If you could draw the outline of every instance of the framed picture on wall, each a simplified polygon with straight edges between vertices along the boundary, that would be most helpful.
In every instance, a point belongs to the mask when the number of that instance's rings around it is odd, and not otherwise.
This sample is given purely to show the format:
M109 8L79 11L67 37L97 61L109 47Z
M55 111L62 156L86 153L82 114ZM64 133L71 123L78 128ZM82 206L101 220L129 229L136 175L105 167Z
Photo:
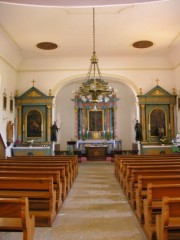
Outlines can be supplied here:
M13 99L10 98L10 112L13 112Z
M89 111L88 114L88 130L91 131L102 131L104 130L103 121L103 111Z
M3 95L3 110L6 110L7 106L7 97L5 92Z

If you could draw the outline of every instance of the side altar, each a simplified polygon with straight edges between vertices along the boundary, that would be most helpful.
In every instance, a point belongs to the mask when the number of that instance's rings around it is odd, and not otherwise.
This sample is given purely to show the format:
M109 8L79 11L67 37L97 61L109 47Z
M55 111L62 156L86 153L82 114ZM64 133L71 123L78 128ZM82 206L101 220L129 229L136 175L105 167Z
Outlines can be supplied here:
M12 156L47 156L52 155L52 148L49 146L29 146L29 147L24 146L20 146L18 147L13 147L12 150Z

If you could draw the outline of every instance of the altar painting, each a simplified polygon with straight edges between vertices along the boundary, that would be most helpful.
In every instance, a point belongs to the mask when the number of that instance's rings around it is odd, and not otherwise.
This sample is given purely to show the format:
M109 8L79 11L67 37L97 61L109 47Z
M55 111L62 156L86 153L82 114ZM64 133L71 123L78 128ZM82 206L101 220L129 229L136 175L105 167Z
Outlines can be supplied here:
M89 111L88 114L89 112L88 117L88 130L91 131L102 131L104 130L103 123L103 111Z
M27 137L41 137L42 135L41 124L42 126L42 117L39 111L35 110L32 110L28 112L27 117Z

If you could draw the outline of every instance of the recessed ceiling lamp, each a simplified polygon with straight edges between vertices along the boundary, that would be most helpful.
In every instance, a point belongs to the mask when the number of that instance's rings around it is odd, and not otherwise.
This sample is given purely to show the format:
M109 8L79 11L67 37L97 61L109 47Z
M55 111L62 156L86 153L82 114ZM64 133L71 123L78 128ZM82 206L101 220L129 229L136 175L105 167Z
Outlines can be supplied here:
M131 45L135 48L139 48L142 49L151 47L152 45L153 47L153 42L152 42L148 40L143 40L135 42Z
M43 50L53 50L57 48L59 46L57 44L50 42L41 42L37 44L36 47Z
M98 59L96 55L95 46L95 11L93 7L93 52L92 56L90 60L91 62L90 67L84 82L82 84L76 91L76 93L80 98L84 102L94 102L92 103L101 102L108 102L111 98L114 91L114 89L110 86L108 86L108 82L105 82L103 78L102 77L98 64Z

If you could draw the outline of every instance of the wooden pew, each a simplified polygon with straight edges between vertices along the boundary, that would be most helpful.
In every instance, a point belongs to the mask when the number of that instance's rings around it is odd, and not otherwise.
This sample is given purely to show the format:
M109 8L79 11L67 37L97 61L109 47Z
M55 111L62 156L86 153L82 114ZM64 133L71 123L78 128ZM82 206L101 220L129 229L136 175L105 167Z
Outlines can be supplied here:
M69 186L67 186L67 182L65 174L65 167L63 166L42 166L34 165L30 166L25 164L26 165L22 164L23 165L19 164L18 165L14 164L16 165L0 165L0 170L13 171L34 171L32 172L38 171L36 172L45 171L58 171L60 172L60 176L62 184L62 196L63 200L65 199L69 190Z
M180 161L180 155L172 154L168 154L166 155L146 155L128 156L124 157L115 156L115 161L114 166L115 170L115 174L118 180L120 181L120 177L122 167L124 163L129 162L137 162L156 161L175 160Z
M148 183L155 184L179 184L180 182L180 173L179 171L179 175L172 175L172 172L169 172L170 175L167 175L167 172L163 173L162 171L161 173L161 177L159 173L157 176L145 176L139 175L138 178L138 182L136 190L136 197L135 201L136 207L136 214L140 222L140 223L144 223L144 217L143 204L143 200L147 198L147 189ZM134 203L134 198L133 200L133 205Z
M38 161L24 161L19 160L9 161L3 160L5 161L0 161L0 168L4 166L27 166L34 167L32 166L41 167L48 167L46 168L53 167L59 167L63 169L65 168L66 184L67 192L69 192L70 188L72 185L72 175L70 165L70 163L65 161L66 162L56 162L48 161L50 162Z
M180 161L166 160L161 160L155 159L157 160L151 160L147 161L147 160L142 162L140 161L132 162L128 163L130 162L124 164L121 170L122 174L122 184L121 184L124 190L126 190L126 182L127 184L126 179L127 179L126 176L128 172L128 169L131 169L131 167L139 167L143 166L144 167L155 166L164 165L162 166L169 165L179 165L180 167Z
M23 232L23 240L33 240L34 238L35 219L34 216L29 214L29 207L28 198L24 197L26 198L0 198L0 230L3 231L19 231Z
M128 166L134 166L138 165L136 166L145 165L158 165L165 164L163 165L169 164L169 162L173 163L174 164L180 164L180 160L179 162L176 158L175 160L167 158L168 159L159 159L155 158L157 159L143 159L139 160L138 158L135 162L134 160L129 162L130 161L123 162L121 165L119 172L119 180L122 187L124 188L125 186L124 187L125 179L126 175Z
M38 170L30 171L22 171L0 170L0 177L10 177L8 178L15 177L20 177L37 178L41 178L52 177L53 179L53 184L54 188L56 191L56 211L58 212L60 208L62 205L62 199L63 201L62 194L62 184L60 180L60 175L59 171L53 170L46 170L36 171Z
M131 173L129 185L130 187L130 199L135 197L135 193L138 185L138 177L141 176L160 176L169 175L173 175L175 176L180 175L180 169L176 169L176 168L174 169L146 169L132 170Z
M162 203L162 199L164 196L171 197L180 197L180 184L154 184L149 183L147 187L147 198L143 201L144 217L144 230L147 235L149 239L153 239L156 233L156 222L155 222L157 213L158 214L161 214L162 208L161 210Z
M172 165L169 161L169 164L165 165L162 164L158 165L153 165L153 164L148 166L143 165L139 166L133 165L135 166L127 166L127 170L125 174L124 183L123 181L124 186L123 190L124 190L129 200L130 185L131 171L134 170L154 170L152 169L157 170L167 170L180 169L180 163L179 165L175 164L172 163Z
M45 161L56 161L60 162L61 160L61 162L66 161L71 163L72 165L74 180L77 177L78 173L78 159L77 155L56 155L58 156L54 155L56 156L17 156L9 157L6 159L11 160L25 160L23 161L32 160L36 160L40 161L40 160L44 162Z
M54 219L56 215L56 192L53 187L53 179L52 177L44 178L36 178L14 177L0 177L0 197L7 197L11 198L18 197L27 197L29 200L29 209L31 214L35 216L35 225L38 226L51 226Z
M180 239L180 197L176 198L163 197L162 204L162 212L160 215L156 215L156 230L157 240L159 240Z

